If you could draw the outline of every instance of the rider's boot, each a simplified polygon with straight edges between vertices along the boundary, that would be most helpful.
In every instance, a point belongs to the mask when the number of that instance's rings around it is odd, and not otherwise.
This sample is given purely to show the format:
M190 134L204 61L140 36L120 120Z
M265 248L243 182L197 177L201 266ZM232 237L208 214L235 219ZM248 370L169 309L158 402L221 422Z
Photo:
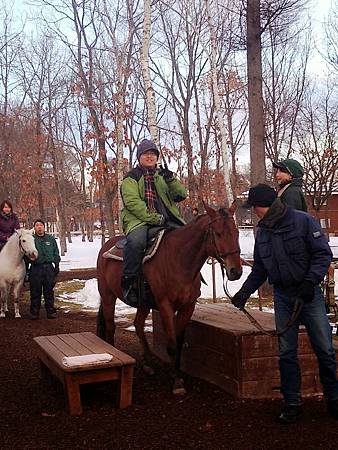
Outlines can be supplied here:
M137 278L136 277L132 277L122 276L121 283L122 292L123 296L123 301L130 306L135 307L137 307L139 303L138 298L136 282Z

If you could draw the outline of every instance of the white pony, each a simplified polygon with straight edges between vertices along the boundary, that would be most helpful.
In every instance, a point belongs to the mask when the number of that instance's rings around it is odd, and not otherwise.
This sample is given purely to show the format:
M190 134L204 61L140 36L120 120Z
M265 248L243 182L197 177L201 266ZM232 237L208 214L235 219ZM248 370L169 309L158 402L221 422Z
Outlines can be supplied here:
M23 260L24 255L33 260L37 259L38 253L35 246L33 234L33 230L20 229L15 231L1 251L0 254L0 299L1 305L0 314L0 318L4 318L7 311L8 311L7 300L12 288L14 300L15 314L15 318L20 318L19 307L19 298L25 275L25 264Z

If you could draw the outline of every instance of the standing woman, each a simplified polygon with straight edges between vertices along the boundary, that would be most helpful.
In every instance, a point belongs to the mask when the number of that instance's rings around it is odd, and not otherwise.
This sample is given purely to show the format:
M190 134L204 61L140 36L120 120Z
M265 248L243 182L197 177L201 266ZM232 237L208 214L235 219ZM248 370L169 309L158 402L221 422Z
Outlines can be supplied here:
M11 237L15 230L21 228L17 217L15 213L13 213L13 208L11 202L5 199L0 206L0 252L4 246L10 237Z

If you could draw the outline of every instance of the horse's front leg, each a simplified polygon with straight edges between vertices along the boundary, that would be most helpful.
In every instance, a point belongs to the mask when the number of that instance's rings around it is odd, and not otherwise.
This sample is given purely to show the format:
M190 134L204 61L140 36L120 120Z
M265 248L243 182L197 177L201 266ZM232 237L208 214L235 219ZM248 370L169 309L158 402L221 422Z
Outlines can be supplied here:
M0 310L0 318L4 318L6 317L6 313L8 310L7 301L8 293L9 295L8 288L6 287L2 287L0 290L0 301L1 305Z
M190 304L184 305L178 312L175 318L176 337L177 347L175 364L176 376L175 380L176 384L174 387L178 392L181 390L185 391L183 379L182 379L180 374L181 358L182 350L184 342L184 338L185 330L190 319L194 311L195 306L195 302Z
M116 297L112 293L108 293L101 297L101 305L102 307L101 312L103 320L103 328L104 332L102 338L112 345L114 346L115 332L115 316L114 318L115 311Z
M21 290L23 284L21 281L14 286L13 290L14 304L14 308L15 318L21 318L21 316L19 310L19 302L20 298Z
M141 345L142 349L142 358L141 362L143 371L149 375L153 375L154 371L151 365L151 361L152 357L146 337L144 331L145 321L149 314L150 309L146 307L139 307L137 311L134 321L135 330Z
M163 328L167 337L167 352L170 358L171 371L171 375L173 379L173 386L172 391L174 395L183 395L187 393L184 387L184 382L180 374L178 361L180 357L180 353L181 349L178 348L177 342L175 322L174 318L175 316L173 309L169 303L162 303L159 309L160 314ZM183 340L180 344L182 349Z

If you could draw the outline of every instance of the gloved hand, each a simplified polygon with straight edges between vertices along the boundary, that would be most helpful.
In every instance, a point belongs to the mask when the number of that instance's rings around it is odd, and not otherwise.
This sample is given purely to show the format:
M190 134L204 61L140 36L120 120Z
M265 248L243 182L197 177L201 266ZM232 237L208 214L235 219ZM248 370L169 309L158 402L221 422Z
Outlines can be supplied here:
M314 297L314 287L313 283L307 280L304 280L299 286L297 291L297 295L305 302L303 303L309 303L313 301Z
M161 213L160 218L157 225L162 227L163 225L164 227L166 220L165 218Z
M174 178L174 173L167 168L165 168L161 166L159 174L164 178L166 182L169 182L173 180Z
M244 291L239 290L232 298L231 300L232 304L241 310L244 309L245 305L247 301L250 296L250 294Z
M56 277L59 273L60 272L59 265L58 263L54 263L54 273Z

